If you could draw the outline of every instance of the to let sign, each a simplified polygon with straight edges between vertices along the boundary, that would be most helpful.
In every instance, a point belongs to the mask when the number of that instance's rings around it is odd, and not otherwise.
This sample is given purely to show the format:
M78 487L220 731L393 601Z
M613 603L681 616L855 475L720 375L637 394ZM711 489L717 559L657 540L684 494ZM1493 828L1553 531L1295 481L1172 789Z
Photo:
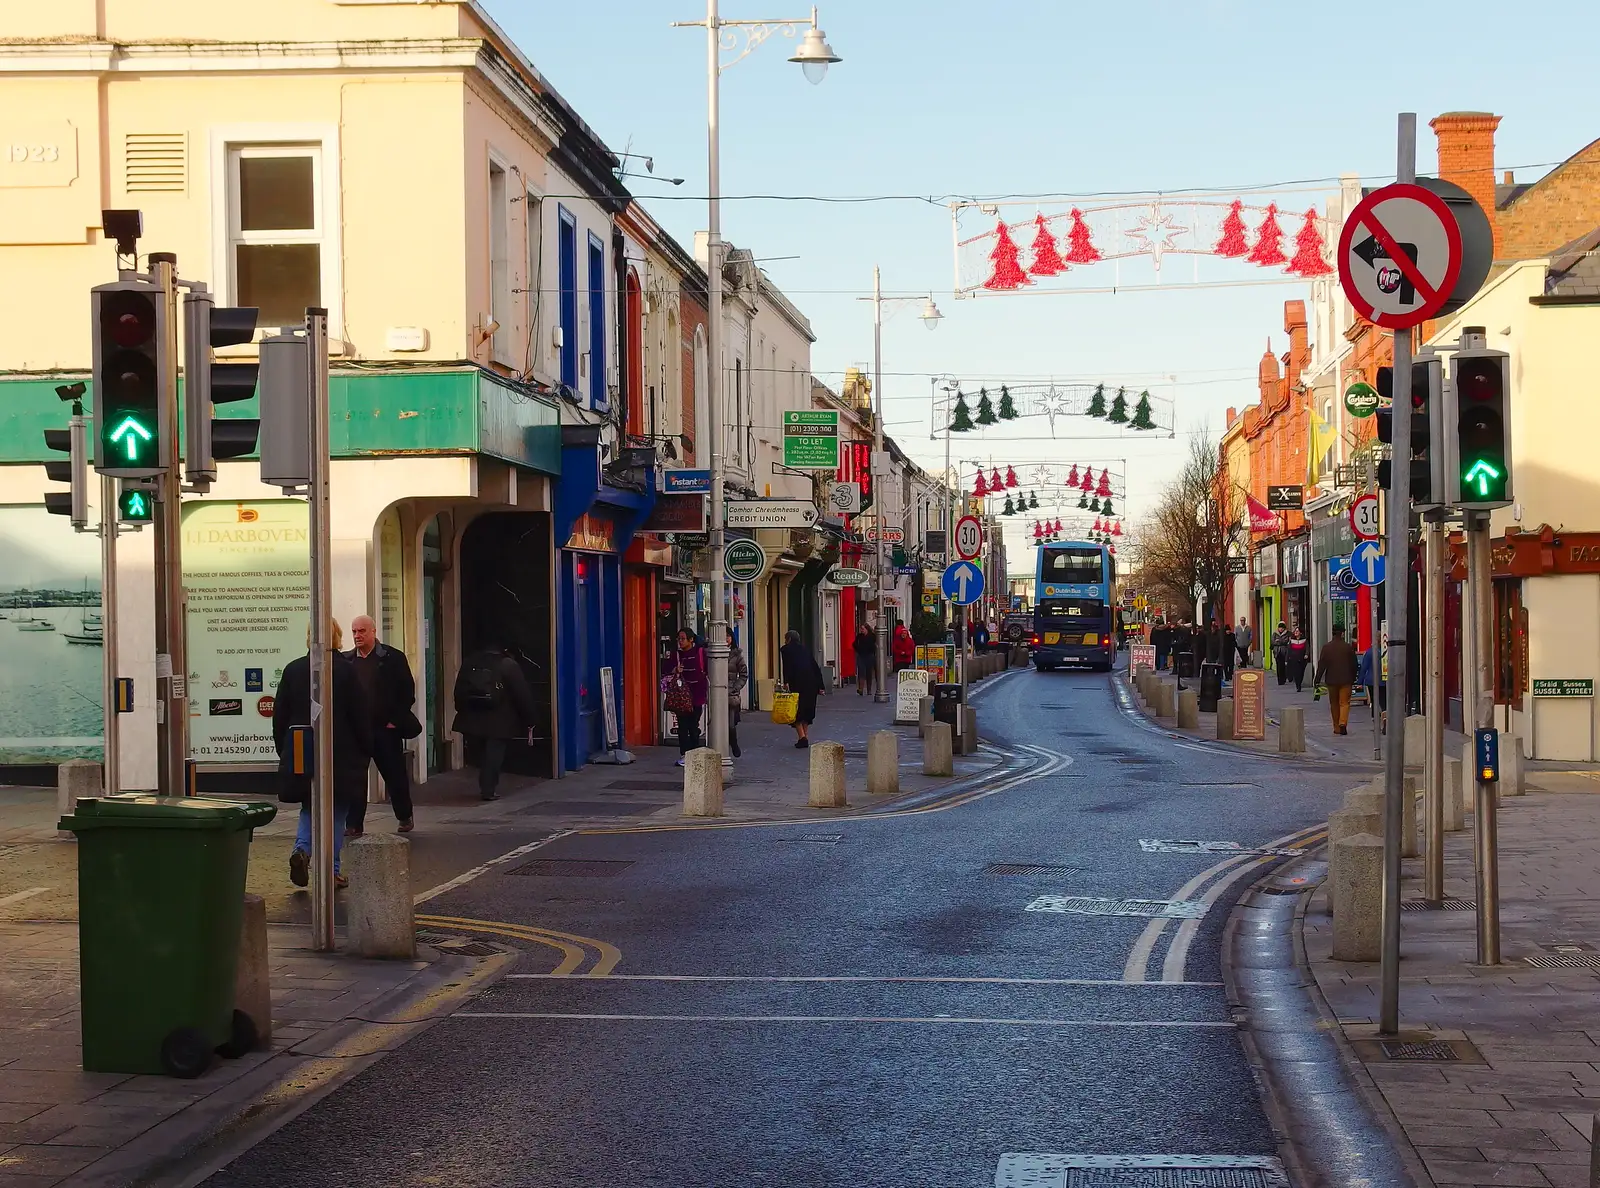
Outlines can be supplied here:
M830 410L788 410L783 413L784 447L784 465L791 468L837 471L839 467L838 412Z

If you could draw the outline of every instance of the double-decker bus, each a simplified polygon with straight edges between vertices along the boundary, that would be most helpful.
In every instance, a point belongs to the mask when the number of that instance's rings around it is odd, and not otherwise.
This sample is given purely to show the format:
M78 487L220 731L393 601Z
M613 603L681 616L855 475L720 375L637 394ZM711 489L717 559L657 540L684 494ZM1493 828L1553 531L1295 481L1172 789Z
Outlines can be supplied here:
M1060 542L1038 545L1035 593L1036 605L1032 641L1034 665L1042 672L1066 664L1086 665L1099 671L1109 671L1115 662L1118 609L1115 558L1106 545L1090 542Z

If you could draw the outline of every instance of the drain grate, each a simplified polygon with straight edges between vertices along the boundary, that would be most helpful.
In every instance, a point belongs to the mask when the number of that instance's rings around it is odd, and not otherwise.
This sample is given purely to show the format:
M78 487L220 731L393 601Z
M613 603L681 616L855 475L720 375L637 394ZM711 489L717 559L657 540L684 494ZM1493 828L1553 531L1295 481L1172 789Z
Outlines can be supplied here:
M1051 895L1041 895L1027 905L1025 911L1106 916L1181 919L1201 919L1204 915L1208 906L1200 901L1176 900L1150 900Z
M1446 898L1436 905L1426 900L1416 899L1408 899L1401 902L1401 910L1417 912L1426 911L1476 911L1476 901Z
M1456 1061L1460 1058L1450 1043L1443 1041L1425 1041L1419 1042L1392 1040L1382 1040L1380 1046L1386 1058L1396 1061Z
M994 1179L995 1188L1287 1188L1288 1180L1279 1161L1270 1157L1242 1156L1108 1156L1017 1153L1001 1156Z
M1069 876L1079 873L1080 868L1071 866L1039 863L998 862L988 864L984 869L984 874L995 875L1034 875Z
M1523 959L1528 965L1537 968L1563 968L1600 969L1600 954L1561 954L1559 955L1542 955L1528 956Z
M485 957L497 955L501 950L491 945L482 942L468 941L455 942L457 943L446 942L435 945L441 952L452 955L479 957Z
M596 860L539 858L532 860L507 872L513 875L543 877L587 877L598 878L615 877L634 864L633 860Z

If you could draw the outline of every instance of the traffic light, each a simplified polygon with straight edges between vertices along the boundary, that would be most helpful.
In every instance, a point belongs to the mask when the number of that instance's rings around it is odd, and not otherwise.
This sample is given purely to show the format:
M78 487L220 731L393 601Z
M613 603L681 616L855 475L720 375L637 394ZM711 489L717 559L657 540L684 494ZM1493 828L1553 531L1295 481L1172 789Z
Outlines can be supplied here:
M1509 354L1481 347L1461 350L1454 356L1451 393L1447 413L1448 488L1445 495L1451 505L1474 510L1487 510L1512 504L1509 391Z
M306 488L311 480L309 341L304 336L282 334L264 338L260 345L261 420L260 425L260 476L263 484L280 486L286 493Z
M163 473L168 462L169 412L160 387L166 370L167 325L161 289L147 282L128 280L97 286L91 292L93 343L93 389L96 468L100 473L120 477L150 477Z
M249 343L254 336L259 310L252 307L216 307L211 293L190 291L184 297L184 392L186 444L186 477L191 483L207 485L216 479L216 458L238 458L255 452L260 422L249 418L213 419L213 406L249 399L255 393L260 366L254 361L214 362L212 348Z
M47 513L69 515L74 528L81 531L88 526L88 467L87 430L83 415L82 398L85 392L85 384L78 382L73 384L57 386L58 398L72 404L72 416L67 430L49 429L44 431L45 443L49 449L68 453L69 461L47 461L45 465L48 481L70 483L70 492L47 492L44 497Z
M1443 499L1443 451L1441 438L1442 366L1439 358L1430 356L1413 362L1411 370L1409 439L1404 448L1410 465L1410 501L1413 507L1437 506ZM1378 440L1391 446L1391 452L1398 455L1400 451L1395 449L1392 407L1380 407L1376 412ZM1379 367L1375 385L1380 396L1392 401L1394 388L1392 367ZM1387 491L1391 482L1392 466L1388 460L1378 463L1378 485Z
M153 491L135 482L124 482L118 497L118 509L120 522L137 524L150 523L153 518Z

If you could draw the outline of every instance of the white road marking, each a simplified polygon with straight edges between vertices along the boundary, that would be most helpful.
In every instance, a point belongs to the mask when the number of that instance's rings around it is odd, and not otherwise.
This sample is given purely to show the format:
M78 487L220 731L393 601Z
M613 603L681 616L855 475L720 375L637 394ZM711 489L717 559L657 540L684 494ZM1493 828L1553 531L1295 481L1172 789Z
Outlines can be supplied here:
M1040 1185L1064 1183L1068 1169L1169 1169L1177 1171L1230 1170L1255 1170L1263 1173L1262 1180L1276 1188L1287 1188L1289 1182L1280 1161L1270 1156L1165 1155L1148 1156L1023 1153L1007 1153L1000 1156L993 1183L995 1188L1036 1188Z
M34 887L0 897L0 908L24 901L49 891L50 887Z
M419 905L475 880L496 867L521 857L576 831L573 830L559 830L545 837L523 845L496 857L481 865L465 872L448 881L414 896L414 905Z
M455 1012L451 1019L633 1021L757 1023L855 1023L977 1025L1136 1029L1143 1028L1229 1030L1236 1028L1234 1021L1116 1020L1077 1018L1009 1018L945 1016L923 1017L824 1015L718 1015L533 1012Z
M1077 978L1032 978L935 976L799 975L736 975L612 974L601 980L605 983L638 982L731 983L878 983L1018 985L1106 987L1139 989L1181 986L1216 988L1223 986L1222 982L1150 982L1132 983L1118 980ZM513 973L506 976L506 980L572 980L571 976L548 973Z
M1196 919L1204 914L1204 903L1187 900L1154 900L1088 897L1048 894L1039 896L1025 906L1024 911L1120 917L1156 917L1170 919Z

